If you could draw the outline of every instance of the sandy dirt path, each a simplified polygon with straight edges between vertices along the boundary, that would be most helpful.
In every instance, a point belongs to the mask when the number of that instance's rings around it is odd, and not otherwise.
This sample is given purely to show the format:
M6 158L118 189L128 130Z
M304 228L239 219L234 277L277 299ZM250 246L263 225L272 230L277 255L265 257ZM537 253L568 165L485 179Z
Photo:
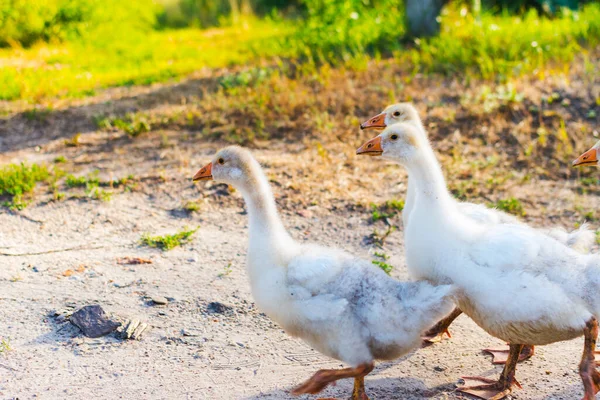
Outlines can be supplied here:
M339 367L340 363L323 357L300 341L290 337L254 307L245 270L247 221L239 202L225 206L208 203L198 216L177 219L167 210L177 205L165 194L151 199L146 194L119 194L109 203L69 201L27 209L25 217L7 212L0 215L1 252L13 254L39 252L83 246L91 248L39 255L0 256L0 336L10 338L11 351L0 356L0 398L83 399L95 398L164 399L287 399L291 388L320 368ZM374 399L449 399L462 398L452 390L460 375L494 376L500 372L479 349L503 343L489 336L463 315L452 328L453 338L393 362L381 363L367 379L368 390ZM524 389L515 391L514 399L574 399L583 395L577 369L583 339L576 340L538 348L535 357L519 366L518 375ZM367 223L364 211L336 213L311 211L309 219L286 211L282 217L295 238L344 248L363 257L371 257L365 239L374 229ZM141 341L122 341L111 335L97 339L84 338L69 323L59 324L51 315L51 311L98 302L116 318L139 317L153 327ZM201 226L192 242L168 253L138 246L140 234L170 232L184 226ZM396 267L392 276L401 279L407 278L403 261L401 232L395 232L385 245ZM117 265L117 257L138 256L151 259L153 264L134 266ZM351 381L343 381L322 394L345 398L351 389ZM160 295L171 300L167 306L153 306L150 297ZM213 301L227 306L214 313ZM68 270L76 271L69 277L62 275Z
M264 87L248 88L232 95L219 90L215 79L198 78L179 83L107 90L95 97L62 101L36 113L22 111L30 105L9 105L0 123L0 164L41 162L81 177L97 171L103 181L133 176L131 188L100 188L114 193L108 202L93 199L81 188L67 188L63 177L57 190L66 196L55 202L48 184L37 189L31 205L19 212L0 207L0 338L9 339L11 351L0 351L0 399L290 399L289 391L319 369L340 367L340 363L322 356L300 341L288 336L254 306L245 269L247 221L240 195L211 182L194 186L189 178L225 143L245 138L264 122L264 128L251 143L271 182L285 223L295 239L340 247L364 258L373 259L372 235L387 229L383 222L370 223L371 205L405 197L406 174L396 165L354 156L356 147L372 133L358 130L361 120L379 111L392 91L398 99L411 99L417 104L455 195L485 204L515 197L524 207L526 221L537 226L559 225L569 229L590 218L595 229L600 219L600 188L596 171L570 169L560 134L566 129L574 153L587 148L596 140L599 117L590 118L589 110L596 110L600 86L580 65L567 80L559 76L519 83L517 89L525 95L524 103L501 103L490 112L481 101L482 86L465 87L455 78L407 77L392 64L382 63L362 72L334 70L325 81L276 79ZM380 363L366 381L371 399L459 399L454 385L461 376L480 375L495 377L500 371L480 349L504 344L486 334L464 315L451 327L452 338L393 362ZM579 399L583 392L577 370L583 339L536 348L536 355L518 367L518 378L524 389L514 391L513 399ZM139 318L152 328L140 341L123 341L112 334L98 339L86 339L68 322L58 322L53 311L98 303L115 319ZM140 246L141 235L173 233L184 227L200 227L190 243L167 252ZM98 128L99 117L125 116L130 112L139 112L152 123L152 130L133 137L118 129ZM384 242L395 278L406 279L401 226ZM343 381L321 393L325 396L348 398L353 382ZM143 257L153 261L149 265L118 265L119 257ZM184 203L199 199L200 211L187 214ZM167 297L167 305L153 305L153 296ZM557 95L565 99L550 104L543 99ZM546 146L540 143L541 134L549 135ZM400 226L399 215L391 223Z

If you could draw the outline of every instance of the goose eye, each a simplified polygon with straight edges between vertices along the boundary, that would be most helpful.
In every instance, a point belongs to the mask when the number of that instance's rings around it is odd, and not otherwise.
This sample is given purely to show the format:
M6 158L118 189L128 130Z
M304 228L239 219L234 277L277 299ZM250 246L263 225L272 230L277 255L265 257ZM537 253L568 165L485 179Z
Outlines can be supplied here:
M402 114L398 111L397 111L392 114L396 117L398 117Z
M224 163L224 159L223 158L219 158L218 161L219 164L223 165Z
M394 134L390 136L391 140L396 140L398 139L398 135L396 134Z

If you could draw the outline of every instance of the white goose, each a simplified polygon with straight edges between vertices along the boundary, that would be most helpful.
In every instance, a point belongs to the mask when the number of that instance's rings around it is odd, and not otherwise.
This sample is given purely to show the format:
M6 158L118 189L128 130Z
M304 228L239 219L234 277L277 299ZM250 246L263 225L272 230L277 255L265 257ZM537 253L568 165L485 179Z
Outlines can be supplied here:
M398 103L388 107L381 113L367 120L360 125L361 129L365 130L370 129L383 129L393 124L401 122L410 123L421 130L425 135L427 134L424 128L417 110L411 103ZM595 234L584 224L578 229L568 233L564 228L558 227L538 229L541 231L571 247L583 253L588 253L595 240ZM456 204L460 212L479 222L488 223L519 223L520 221L514 216L494 208L489 208L482 204L478 204L466 202L461 202ZM405 225L413 208L414 202L414 185L411 185L410 175L407 186L407 195L405 205L402 216ZM596 144L599 146L600 142Z
M584 400L592 400L600 388L600 375L595 368L594 352L598 326L597 319L600 314L600 255L583 255L539 231L522 224L489 224L477 222L463 215L447 189L441 168L425 134L412 124L400 123L386 128L380 135L361 146L356 153L377 155L396 161L407 169L415 184L415 202L405 234L407 265L414 278L427 280L435 284L455 284L457 288L457 303L463 311L488 333L510 343L510 352L499 381L491 381L485 378L469 378L485 382L485 384L459 389L486 399L501 399L509 393L513 384L518 384L515 378L516 363L523 345L543 345L585 335L584 353L579 368L585 391Z
M402 356L420 345L422 332L452 309L452 287L447 285L435 287L425 282L397 282L371 263L336 249L299 244L288 234L279 217L269 184L259 164L248 151L233 145L219 151L213 161L196 173L194 180L214 179L234 186L244 196L249 215L249 243L247 267L253 296L258 307L290 334L301 338L323 354L342 361L352 367L339 370L321 370L293 391L294 394L317 393L331 383L339 379L353 377L355 382L352 400L368 400L364 387L364 377L374 368L373 359L392 359Z
M415 107L410 103L398 103L385 108L381 113L370 118L360 125L361 129L383 129L396 123L405 122L413 125L426 135L421 119ZM579 229L569 232L560 227L538 229L542 232L582 253L588 253L595 240L595 233L588 228L587 224L583 224ZM489 208L484 205L466 202L457 202L456 205L460 213L479 222L492 224L505 223L521 223L516 217L496 209ZM430 342L440 340L444 334L450 335L448 329L450 325L461 313L461 309L455 309L452 313L440 321L427 332L424 338ZM407 192L405 206L402 213L403 225L406 227L414 206L415 189L409 171L409 178L407 184ZM508 354L508 350L484 349L493 355L493 364L505 364ZM519 360L522 361L532 356L534 352L533 347L525 346Z

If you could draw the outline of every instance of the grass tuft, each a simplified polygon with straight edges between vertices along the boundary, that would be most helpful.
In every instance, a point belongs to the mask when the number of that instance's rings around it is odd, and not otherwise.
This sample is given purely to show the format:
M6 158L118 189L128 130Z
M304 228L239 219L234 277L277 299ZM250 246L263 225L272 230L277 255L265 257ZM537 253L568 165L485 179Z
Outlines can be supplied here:
M199 202L195 201L188 201L183 205L183 209L187 212L191 214L192 213L198 212L201 208L201 206Z
M513 197L510 198L498 200L495 205L496 208L505 212L518 216L525 216L524 208L520 200Z
M7 195L11 196L11 200L3 204L12 208L20 209L24 208L27 204L23 197L32 193L37 183L47 180L51 174L46 166L37 164L27 165L23 163L21 164L10 164L0 168L0 195Z
M170 250L174 248L182 245L189 242L194 233L200 228L195 228L197 229L187 230L185 229L181 231L174 234L167 235L161 236L151 236L147 234L142 235L141 244L151 247L158 248L162 250Z
M5 354L12 350L12 348L10 345L10 340L7 338L1 338L0 341L0 355L7 355Z
M375 252L374 255L380 259L378 260L372 260L372 263L382 269L386 274L390 275L390 274L394 267L386 262L389 258L389 256L384 253L380 252Z
M380 220L392 218L393 217L403 210L405 204L403 200L389 200L381 205L371 204L371 217L373 222L376 222Z

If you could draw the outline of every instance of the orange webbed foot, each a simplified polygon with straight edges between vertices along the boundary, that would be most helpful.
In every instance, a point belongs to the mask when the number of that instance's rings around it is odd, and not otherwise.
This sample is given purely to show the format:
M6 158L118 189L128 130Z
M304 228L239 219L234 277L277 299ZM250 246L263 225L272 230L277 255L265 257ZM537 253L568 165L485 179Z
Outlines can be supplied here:
M465 384L470 381L481 383L483 384L468 386L461 386L456 390L485 400L498 400L503 399L511 393L513 384L520 388L522 386L515 380L508 384L496 380L483 377L463 377Z

